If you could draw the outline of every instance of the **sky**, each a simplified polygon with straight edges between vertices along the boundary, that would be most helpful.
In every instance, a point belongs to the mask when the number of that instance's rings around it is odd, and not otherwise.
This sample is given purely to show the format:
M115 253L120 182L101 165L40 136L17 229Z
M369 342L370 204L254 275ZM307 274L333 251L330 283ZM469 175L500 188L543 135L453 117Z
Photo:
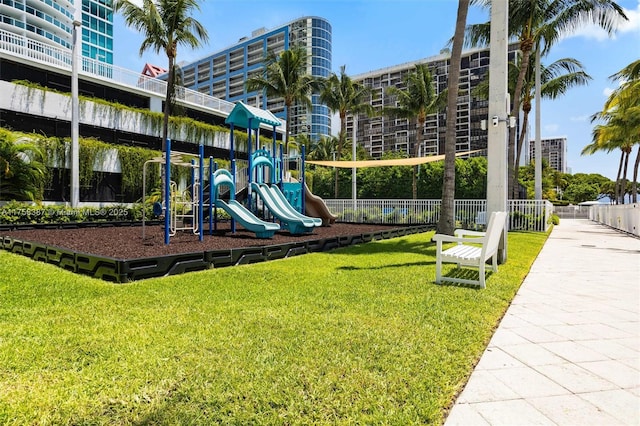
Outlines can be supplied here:
M275 28L304 16L316 16L324 18L332 24L333 48L333 71L339 73L340 66L345 65L347 73L352 76L438 55L454 34L458 1L452 0L201 0L201 11L193 16L208 30L209 42L197 51L186 47L178 48L178 62L191 62L231 46L258 28ZM541 101L541 137L567 137L567 166L570 173L597 173L615 180L621 153L617 152L581 156L580 151L592 141L593 123L589 120L593 114L601 110L607 97L618 84L609 77L640 57L640 0L618 0L629 20L621 24L613 38L595 27L584 26L555 45L547 57L541 59L544 65L562 58L578 59L592 79L587 87L572 88L561 99ZM166 56L149 51L139 55L142 36L126 26L117 14L114 18L114 64L128 69L142 71L145 63L149 62L167 68ZM471 5L466 24L488 22L489 11ZM529 120L534 119L535 105Z

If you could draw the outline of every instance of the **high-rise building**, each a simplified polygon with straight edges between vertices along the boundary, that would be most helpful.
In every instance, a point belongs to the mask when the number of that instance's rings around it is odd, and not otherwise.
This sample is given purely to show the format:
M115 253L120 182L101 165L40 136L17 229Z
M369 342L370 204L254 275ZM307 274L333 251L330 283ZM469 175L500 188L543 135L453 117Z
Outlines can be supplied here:
M79 0L0 0L0 29L19 36L25 37L55 48L71 49L73 41L73 21L81 22L81 51L83 57L92 59L109 64L113 64L113 12L110 0L82 0L80 5ZM46 54L55 54L55 49L50 52L42 52Z
M250 37L244 37L232 46L189 64L181 64L183 82L184 86L212 96L233 102L242 101L249 105L269 110L281 119L286 119L286 109L283 98L275 99L267 98L263 92L248 92L245 88L245 83L248 78L263 71L267 54L271 52L276 54L295 46L304 47L307 52L307 72L314 77L328 77L332 70L332 29L328 21L318 17L304 17L270 30L263 28L253 31ZM313 94L311 109L303 105L293 105L290 117L291 136L306 134L311 140L330 134L331 126L329 109L320 102L319 95Z
M82 57L91 58L109 64L113 64L113 10L111 0L82 0Z
M24 0L1 0L0 5L0 28L7 31L54 46L71 49L74 16L75 10L73 1L57 0L30 1Z
M541 158L547 161L550 168L563 173L567 173L567 166L566 162L567 152L567 137L555 137L553 138L541 138ZM529 162L535 158L535 140L533 139L529 141Z
M446 116L444 112L429 115L423 129L417 129L415 120L392 117L382 114L372 117L358 116L357 142L363 146L373 158L380 158L386 152L402 151L411 156L415 152L414 147L418 140L418 132L423 131L424 141L418 151L421 156L444 154L444 144L446 129ZM458 89L458 98L456 138L456 152L463 152L487 148L487 131L481 129L481 120L487 120L489 101L474 95L474 89L482 81L489 69L489 48L482 48L463 52L461 60L461 71ZM358 75L352 76L352 80L363 84L371 89L370 104L379 112L385 107L397 106L395 97L388 94L387 89L392 86L405 90L404 78L407 74L415 70L416 64L427 64L430 68L436 93L440 93L448 88L448 75L450 63L450 52L444 51L439 55ZM347 130L349 137L353 137L353 117L348 117ZM509 45L509 61L514 60L517 45Z

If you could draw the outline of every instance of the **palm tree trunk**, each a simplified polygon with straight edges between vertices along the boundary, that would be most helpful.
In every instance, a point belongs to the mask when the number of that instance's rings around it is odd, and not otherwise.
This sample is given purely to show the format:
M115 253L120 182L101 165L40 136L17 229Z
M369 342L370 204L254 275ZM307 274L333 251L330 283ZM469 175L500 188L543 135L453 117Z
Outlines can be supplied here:
M424 141L424 121L418 119L417 128L417 132L416 143L414 147L413 157L416 158L419 156L420 146ZM418 165L414 165L412 172L412 199L417 201L417 185L418 169Z
M520 111L521 95L527 68L526 64L528 64L530 59L531 51L533 44L525 41L521 41L522 60L514 92L512 95L512 102L513 104L510 116L517 117ZM515 149L516 127L511 128L510 126L509 131L507 162L508 162L508 193L510 197L514 197L514 183Z
M528 123L528 115L529 115L526 111L523 115L522 131L519 137L517 148L517 153L515 159L514 169L513 184L513 188L512 199L517 199L519 194L519 165L521 156Z
M640 166L640 146L639 144L638 150L638 154L636 155L636 159L634 165L633 179L632 188L632 201L633 203L637 203L637 191L638 173Z
M340 113L341 128L338 141L338 150L336 158L339 160L342 152L344 140L346 137L346 113L344 114ZM337 199L339 191L339 170L336 166L334 176L334 198Z
M175 58L168 54L169 66L167 84L166 94L164 108L163 124L162 135L162 140L161 144L163 153L166 151L166 141L168 137L168 127L171 105L170 99L174 89L174 75L175 71L174 68Z
M624 151L624 169L621 184L621 204L625 204L626 189L627 177L628 166L629 158L631 153L631 149L629 148L625 148Z
M455 31L453 40L449 74L448 78L447 117L445 143L445 155L441 210L441 215L437 225L437 233L452 235L455 228L454 212L455 204L455 164L456 142L456 117L461 55L467 16L470 0L459 0Z
M621 191L620 186L623 167L625 153L624 152L622 149L619 165L616 182L615 187L615 204L619 204L620 202L620 195Z
M292 105L287 104L286 107L286 124L284 144L284 152L287 157L289 153L288 148L289 139L290 127L291 111ZM289 169L288 168L287 166L285 170Z

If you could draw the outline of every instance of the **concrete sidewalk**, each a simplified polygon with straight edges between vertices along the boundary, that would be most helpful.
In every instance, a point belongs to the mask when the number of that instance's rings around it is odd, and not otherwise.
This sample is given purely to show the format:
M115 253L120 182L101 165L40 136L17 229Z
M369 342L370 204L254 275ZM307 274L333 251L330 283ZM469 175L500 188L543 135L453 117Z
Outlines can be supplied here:
M640 240L587 220L564 219L553 230L464 389L457 400L446 421L445 425L640 425Z

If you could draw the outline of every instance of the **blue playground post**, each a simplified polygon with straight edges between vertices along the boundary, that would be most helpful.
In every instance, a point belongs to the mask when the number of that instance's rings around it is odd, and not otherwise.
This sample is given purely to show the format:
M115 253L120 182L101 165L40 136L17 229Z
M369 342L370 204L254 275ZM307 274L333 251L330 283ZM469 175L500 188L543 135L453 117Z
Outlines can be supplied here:
M209 159L210 163L209 164L209 203L208 207L209 217L209 235L213 235L213 215L217 213L214 209L214 188L213 181L214 169L214 165L213 156L210 156Z
M230 122L230 153L231 171L234 187L235 189L236 181L236 162L234 156L234 124ZM231 220L231 232L236 233L236 225L235 220L233 217Z
M306 210L305 209L305 189L304 191L305 185L305 147L304 144L301 148L301 168L300 177L301 187L300 191L301 203L301 212L304 216Z
M165 210L165 218L164 222L165 226L164 232L165 230L164 241L165 245L169 245L170 233L170 167L170 163L171 141L168 137L166 140L165 163L165 183L164 188Z
M248 118L248 125L247 129L248 139L247 144L248 162L247 175L248 173L247 188L247 208L251 211L253 211L252 207L251 190L251 185L252 181L251 177L252 167L252 133L251 126L252 118Z
M198 191L199 200L198 207L199 210L198 215L199 237L199 241L203 241L203 216L204 198L203 200L204 192L204 145L200 143L199 148L199 179L200 183Z

